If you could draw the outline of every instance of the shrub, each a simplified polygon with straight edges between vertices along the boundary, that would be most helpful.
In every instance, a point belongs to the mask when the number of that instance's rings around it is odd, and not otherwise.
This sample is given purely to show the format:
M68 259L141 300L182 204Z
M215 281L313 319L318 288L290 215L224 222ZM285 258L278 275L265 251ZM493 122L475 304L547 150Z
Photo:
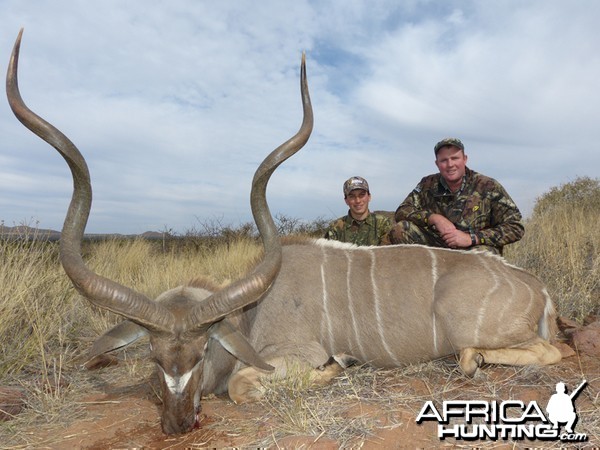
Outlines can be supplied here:
M536 274L547 284L549 292L558 306L559 314L580 320L591 314L599 314L600 307L600 180L582 177L572 182L553 188L538 198L531 217L525 224L526 231L523 240L507 247L506 259Z

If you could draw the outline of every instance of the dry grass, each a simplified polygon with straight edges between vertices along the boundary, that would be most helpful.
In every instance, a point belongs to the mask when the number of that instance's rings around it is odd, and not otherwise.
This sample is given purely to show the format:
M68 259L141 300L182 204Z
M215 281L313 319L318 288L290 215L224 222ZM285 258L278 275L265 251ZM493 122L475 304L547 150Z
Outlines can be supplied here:
M187 249L163 251L160 245L141 239L134 240L110 240L94 244L90 250L89 265L95 272L136 290L152 298L156 298L160 293L185 283L200 275L207 275L220 285L242 277L262 253L262 248L251 239L242 239L231 242L225 246L204 248L202 252L192 252ZM93 339L108 328L116 323L118 319L115 315L97 310L91 327L86 324L86 328L93 332L88 336Z
M557 305L560 314L580 321L590 314L600 314L600 181L587 178L581 178L571 183L553 189L538 199L533 215L526 223L526 232L522 241L507 247L506 259L536 274L547 284L548 290Z
M0 295L0 346L2 350L2 364L0 368L0 380L23 371L30 364L52 365L52 359L61 359L65 348L69 346L66 336L74 319L68 307L72 305L73 291L58 262L57 249L55 244L23 240L15 242L0 241L0 284L2 288Z

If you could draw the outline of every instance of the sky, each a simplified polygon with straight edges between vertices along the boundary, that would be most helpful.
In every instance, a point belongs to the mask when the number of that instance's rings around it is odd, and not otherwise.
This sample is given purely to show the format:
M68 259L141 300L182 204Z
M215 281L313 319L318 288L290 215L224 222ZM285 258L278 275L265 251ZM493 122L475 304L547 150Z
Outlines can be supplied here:
M248 196L254 171L268 153L298 131L302 118L298 75L302 52L306 52L308 81L315 119L313 134L304 148L274 173L267 192L271 213L309 222L317 218L331 220L346 213L341 184L350 176L359 175L369 180L372 196L371 209L394 211L422 177L435 172L433 146L444 137L458 137L464 142L469 168L499 180L527 218L540 194L583 176L600 177L600 152L594 148L600 121L600 1L502 0L491 1L305 0L218 1L188 0L106 0L93 2L73 0L1 0L0 5L0 62L4 74L19 28L24 28L19 67L20 92L28 106L67 135L85 156L91 174L94 198L86 233L135 233L167 230L183 234L210 222L235 226L252 220ZM6 227L22 224L60 230L71 195L72 183L67 165L53 148L19 124L3 95L0 107L0 219Z

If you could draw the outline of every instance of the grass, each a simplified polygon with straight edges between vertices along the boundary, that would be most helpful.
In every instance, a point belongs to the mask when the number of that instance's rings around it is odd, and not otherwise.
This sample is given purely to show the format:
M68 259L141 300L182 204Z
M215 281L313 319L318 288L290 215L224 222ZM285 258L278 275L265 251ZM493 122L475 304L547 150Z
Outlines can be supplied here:
M68 345L65 341L67 329L74 321L70 312L73 308L64 308L64 302L72 303L73 291L58 262L58 252L55 244L25 240L13 242L1 241L0 246L0 284L3 288L1 293L0 310L0 346L3 356L0 371L0 380L23 371L27 366L34 363L49 364L53 357L60 357L63 348ZM43 357L40 362L39 355Z
M531 218L526 223L526 232L524 238L517 243L507 247L506 259L515 264L539 276L546 284L550 293L556 304L560 315L581 321L590 314L600 315L600 181L587 178L580 178L573 182L551 190L538 199Z
M31 447L22 431L42 425L59 427L86 414L78 400L89 387L89 373L79 371L79 359L96 337L118 321L119 317L93 307L76 293L60 266L57 244L34 239L0 240L0 346L2 357L0 385L22 386L27 392L27 411L11 421L0 423L0 444L17 448ZM399 411L422 404L424 398L445 399L467 391L484 399L510 394L510 390L529 385L549 384L558 377L574 386L581 380L581 373L555 373L558 368L532 369L503 368L505 376L474 383L457 373L455 363L435 362L392 370L376 370L366 367L347 371L329 386L309 389L301 376L275 381L265 386L264 416L253 420L273 424L268 438L258 438L255 446L273 445L285 435L311 435L317 440L325 435L342 443L363 442L373 438L373 430L401 426L403 419ZM561 315L581 321L590 314L600 314L600 187L598 180L580 179L552 190L538 200L532 217L527 220L525 239L507 248L506 259L538 275L547 285ZM247 233L230 233L227 241L211 240L211 245L201 245L201 240L189 238L193 244L169 245L141 240L113 240L86 244L84 256L92 270L154 298L161 292L204 274L221 284L237 279L250 269L262 253L260 245ZM150 369L147 352L134 348L126 353L126 363L114 370L125 380L138 379ZM599 437L598 411L598 388L588 390L586 433ZM217 426L249 431L249 436L258 436L254 421L230 423L226 420ZM386 411L385 417L372 413L373 409Z

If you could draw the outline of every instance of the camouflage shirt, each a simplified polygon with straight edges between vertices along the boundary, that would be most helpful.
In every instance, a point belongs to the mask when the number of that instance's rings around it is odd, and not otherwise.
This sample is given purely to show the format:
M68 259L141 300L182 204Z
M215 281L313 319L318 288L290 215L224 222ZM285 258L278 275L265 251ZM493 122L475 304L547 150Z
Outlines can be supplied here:
M424 177L398 208L395 213L395 220L399 222L405 220L412 222L422 228L427 228L430 215L436 213L442 215L451 221L459 230L467 232L474 232L478 237L481 244L500 248L504 245L518 241L524 234L521 214L516 205L500 183L493 179L466 168L465 175L461 188L457 193L452 193L439 173Z
M389 245L390 243L388 234L392 228L392 223L388 218L371 212L368 217L362 221L358 221L352 218L349 211L348 215L339 218L331 223L325 235L325 239L337 240L343 242L353 243L357 245Z

